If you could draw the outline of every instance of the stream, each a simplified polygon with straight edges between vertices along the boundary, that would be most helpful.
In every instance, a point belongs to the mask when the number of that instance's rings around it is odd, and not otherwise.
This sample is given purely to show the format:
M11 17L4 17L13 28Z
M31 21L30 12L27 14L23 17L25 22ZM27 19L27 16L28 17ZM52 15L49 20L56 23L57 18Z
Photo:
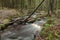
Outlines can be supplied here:
M6 32L2 34L1 35L1 40L34 40L34 36L36 33L37 30L39 34L40 33L42 28L42 25L47 21L43 20L40 20L42 21L36 21L33 23L25 25L20 28L18 32L11 31L11 30Z

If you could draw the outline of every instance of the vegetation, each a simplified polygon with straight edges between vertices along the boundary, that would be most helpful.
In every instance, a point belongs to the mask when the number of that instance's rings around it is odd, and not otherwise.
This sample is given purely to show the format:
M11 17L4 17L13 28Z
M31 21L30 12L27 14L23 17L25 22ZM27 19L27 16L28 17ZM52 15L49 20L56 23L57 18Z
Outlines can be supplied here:
M39 20L43 18L46 18L47 20L47 21L43 26L43 28L40 35L41 35L41 40L60 40L60 0L44 0L44 1L40 6L35 12L36 13L32 15L36 15L36 18L30 17L32 18L28 19L28 21L29 23L33 21ZM43 0L0 0L0 30L2 26L3 27L7 24L13 21L17 18L21 18L24 19L25 17L30 15L36 8L41 2Z
M41 38L44 40L60 40L60 30L59 32L60 28L60 24L58 24L58 25L45 27L43 28L41 34Z

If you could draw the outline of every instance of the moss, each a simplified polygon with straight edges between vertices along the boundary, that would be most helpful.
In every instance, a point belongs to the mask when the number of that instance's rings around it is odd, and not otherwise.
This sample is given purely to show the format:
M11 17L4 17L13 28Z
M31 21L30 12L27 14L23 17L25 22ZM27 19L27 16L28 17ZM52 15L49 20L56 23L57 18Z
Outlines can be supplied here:
M3 24L7 24L11 21L8 19L4 19L3 22Z

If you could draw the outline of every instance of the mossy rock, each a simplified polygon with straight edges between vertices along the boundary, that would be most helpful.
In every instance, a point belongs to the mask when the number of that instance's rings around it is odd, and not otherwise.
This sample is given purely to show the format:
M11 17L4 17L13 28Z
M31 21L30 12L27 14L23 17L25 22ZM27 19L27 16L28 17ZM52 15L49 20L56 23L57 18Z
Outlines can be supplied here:
M4 19L3 22L3 24L7 24L11 21L8 19Z

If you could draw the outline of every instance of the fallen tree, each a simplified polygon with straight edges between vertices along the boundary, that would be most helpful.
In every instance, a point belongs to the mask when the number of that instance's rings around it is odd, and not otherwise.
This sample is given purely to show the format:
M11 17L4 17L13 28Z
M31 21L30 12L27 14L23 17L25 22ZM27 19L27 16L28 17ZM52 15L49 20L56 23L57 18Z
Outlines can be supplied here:
M22 20L19 19L14 21L7 24L6 23L4 27L0 27L2 28L0 30L4 30L5 29L9 26L12 25L18 21L19 23L17 24L25 24L28 20L35 12L42 4L45 0L43 0L36 8L26 19Z

